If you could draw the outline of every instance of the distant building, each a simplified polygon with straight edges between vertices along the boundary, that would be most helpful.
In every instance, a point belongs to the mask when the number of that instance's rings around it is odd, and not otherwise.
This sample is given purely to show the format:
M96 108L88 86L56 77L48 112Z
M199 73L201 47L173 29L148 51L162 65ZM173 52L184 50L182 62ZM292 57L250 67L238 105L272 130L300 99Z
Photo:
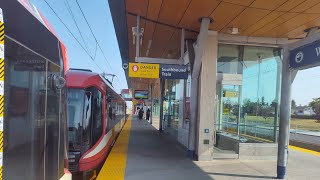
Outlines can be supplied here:
M308 108L305 108L303 112L305 116L306 115L316 115L316 114L311 107L306 107Z
M305 106L297 106L297 107L292 109L292 114L295 115L310 115L308 116L316 115L316 114L311 107Z

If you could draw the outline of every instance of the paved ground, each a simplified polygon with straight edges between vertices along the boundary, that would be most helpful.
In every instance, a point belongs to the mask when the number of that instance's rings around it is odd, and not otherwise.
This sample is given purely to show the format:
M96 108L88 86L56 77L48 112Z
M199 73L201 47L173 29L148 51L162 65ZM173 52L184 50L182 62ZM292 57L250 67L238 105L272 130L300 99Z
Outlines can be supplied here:
M276 161L251 161L229 160L218 160L203 162L192 161L186 158L186 150L174 140L170 139L168 135L163 135L159 134L155 127L151 126L148 122L144 120L140 121L133 118L131 125L131 129L129 137L128 152L126 152L126 166L122 173L126 180L192 180L202 180L213 179L217 180L238 179L275 179L276 173ZM306 180L320 180L320 154L311 154L294 150L290 150L290 154L288 168L288 175L287 179Z

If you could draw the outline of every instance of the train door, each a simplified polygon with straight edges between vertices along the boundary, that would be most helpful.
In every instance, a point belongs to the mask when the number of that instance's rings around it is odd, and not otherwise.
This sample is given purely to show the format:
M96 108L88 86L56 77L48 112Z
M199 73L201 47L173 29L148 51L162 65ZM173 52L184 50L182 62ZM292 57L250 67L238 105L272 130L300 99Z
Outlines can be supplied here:
M63 140L64 142L63 128L62 109L60 104L61 96L61 92L56 86L60 79L60 66L57 64L43 57L14 40L9 38L5 38L6 43L5 62L5 112L5 117L6 121L4 123L5 139L3 169L3 179L18 180L18 179L31 180L56 180L63 175L64 154L60 154L64 151Z
M61 149L63 140L64 126L61 113L62 113L61 100L62 100L61 95L61 91L56 88L55 85L56 78L61 76L60 71L60 66L50 61L47 61L47 81L46 85L47 93L46 97L47 99L45 107L46 107L45 118L46 116L45 127L45 176L51 179L58 179L59 175L58 173L63 167L64 162L63 161Z
M112 106L112 95L108 95L106 99L106 114L107 112L106 117L107 117L106 120L107 124L106 122L106 133L107 133L111 130L112 124L113 109Z

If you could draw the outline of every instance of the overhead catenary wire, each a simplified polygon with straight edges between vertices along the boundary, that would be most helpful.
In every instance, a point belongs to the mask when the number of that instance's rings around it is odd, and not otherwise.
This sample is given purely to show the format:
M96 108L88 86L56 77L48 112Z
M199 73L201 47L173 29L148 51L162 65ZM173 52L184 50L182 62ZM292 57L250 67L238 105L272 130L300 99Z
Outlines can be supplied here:
M76 41L80 46L86 53L95 64L102 72L104 72L101 68L94 60L94 59L84 47L80 42L75 36L72 32L63 21L58 15L56 12L47 1L48 0L44 0L44 1L52 11L55 15L60 21L68 31L71 35Z
M100 44L97 39L87 19L78 1L79 0L76 0L76 2L82 14L82 15L84 18L94 38L104 58L109 66L111 71L113 72L112 67L105 55L105 54L100 45Z
M69 0L65 0L65 4L70 15L73 21L74 22L79 34L80 34L80 36L83 42L85 47L88 49L89 49L89 47L85 40L84 39L84 38L81 32L78 24L73 13L70 5L68 1ZM97 43L95 44L96 48L95 46L94 60L95 59L97 50Z

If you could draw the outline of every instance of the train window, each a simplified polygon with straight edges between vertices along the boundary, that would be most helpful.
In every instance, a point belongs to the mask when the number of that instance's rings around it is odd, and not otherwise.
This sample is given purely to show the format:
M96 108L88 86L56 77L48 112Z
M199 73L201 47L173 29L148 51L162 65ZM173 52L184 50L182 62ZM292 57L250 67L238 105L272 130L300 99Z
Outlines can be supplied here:
M92 106L93 106L92 111L93 116L92 123L92 131L91 129L92 135L92 145L94 145L99 139L102 133L102 103L103 99L102 98L102 94L97 88L93 87L90 88L90 89L92 93L92 99L93 97Z
M92 118L92 93L90 92L86 92L85 95L83 110L84 115L83 122L83 127L82 140L83 146L91 145L91 132L92 122L91 124ZM93 116L94 118L94 113Z
M82 121L84 116L83 114L84 100L85 92L84 90L76 89L69 89L68 92L68 125L69 131L68 136L70 148L72 150L78 150L81 144L82 135L81 131L83 126L83 122Z
M108 109L109 119L112 119L112 115L113 113L112 108L109 104L109 111Z

